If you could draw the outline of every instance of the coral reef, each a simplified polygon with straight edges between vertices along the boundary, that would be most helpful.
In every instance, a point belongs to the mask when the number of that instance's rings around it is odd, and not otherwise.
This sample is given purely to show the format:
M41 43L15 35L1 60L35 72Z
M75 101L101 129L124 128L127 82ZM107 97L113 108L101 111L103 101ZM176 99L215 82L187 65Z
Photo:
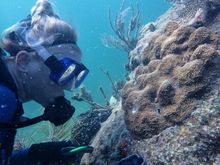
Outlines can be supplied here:
M171 0L173 4L172 8L170 9L154 23L146 25L142 30L136 48L129 53L129 63L127 67L130 72L127 81L122 90L122 102L118 102L117 106L113 108L111 116L103 123L101 128L97 134L91 142L95 149L93 153L85 155L80 164L95 164L100 165L105 164L114 165L122 158L131 154L138 154L144 157L148 164L156 164L160 165L178 164L182 165L191 164L220 164L220 119L220 94L219 90L220 80L220 26L218 21L220 20L219 9L220 0Z

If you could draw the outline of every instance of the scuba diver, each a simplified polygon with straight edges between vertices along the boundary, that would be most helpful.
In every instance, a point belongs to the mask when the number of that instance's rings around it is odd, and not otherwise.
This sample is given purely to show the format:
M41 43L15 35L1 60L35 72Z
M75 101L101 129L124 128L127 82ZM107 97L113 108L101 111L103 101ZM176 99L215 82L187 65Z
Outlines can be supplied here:
M64 96L64 90L72 90L80 85L87 75L89 71L81 62L81 52L76 42L77 38L75 32L71 26L59 18L53 9L51 3L46 0L38 0L32 9L31 14L27 17L4 31L1 41L2 48L0 58L0 164L4 165L35 164L48 164L52 161L60 161L72 158L79 153L92 152L93 147L89 146L77 146L70 141L48 142L46 143L34 144L29 148L13 153L13 147L16 134L16 129L31 125L43 121L48 121L52 123L56 126L61 125L71 118L75 109ZM43 115L30 119L22 116L24 112L21 104L33 100L45 107Z

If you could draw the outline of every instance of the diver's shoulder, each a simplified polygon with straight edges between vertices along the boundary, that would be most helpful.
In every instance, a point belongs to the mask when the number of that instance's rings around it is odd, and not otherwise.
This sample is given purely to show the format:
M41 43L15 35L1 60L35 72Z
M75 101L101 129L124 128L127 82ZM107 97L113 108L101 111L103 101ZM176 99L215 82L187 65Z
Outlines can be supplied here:
M4 105L10 106L11 108L16 107L17 102L15 93L10 89L4 85L0 84L0 108L3 107L4 107Z

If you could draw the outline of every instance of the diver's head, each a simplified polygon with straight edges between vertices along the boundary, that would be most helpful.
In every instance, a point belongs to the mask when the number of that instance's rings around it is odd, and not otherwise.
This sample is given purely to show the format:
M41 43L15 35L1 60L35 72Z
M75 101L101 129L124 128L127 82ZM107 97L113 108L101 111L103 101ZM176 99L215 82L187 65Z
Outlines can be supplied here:
M72 87L73 81L75 82L77 77L72 76L70 81L67 83L61 84L60 85L58 81L61 75L65 73L63 71L68 71L69 67L76 63L77 65L82 66L80 62L81 60L81 53L80 48L76 45L77 39L75 32L71 26L59 18L53 10L52 6L48 1L44 0L38 0L34 7L32 9L31 14L28 18L23 20L4 31L1 43L3 48L7 51L9 55L8 60L14 63L15 69L17 74L16 78L20 80L25 89L24 89L28 96L30 96L35 100L39 102L43 102L40 100L50 99L59 95L63 95L63 89L67 89L68 85ZM54 72L53 75L50 67L53 67L54 63L49 60L48 56L55 57L56 61L63 63L66 68L63 67L63 70L59 74ZM70 67L70 70L73 71L73 67ZM44 63L50 63L49 66ZM56 76L58 74L58 79Z

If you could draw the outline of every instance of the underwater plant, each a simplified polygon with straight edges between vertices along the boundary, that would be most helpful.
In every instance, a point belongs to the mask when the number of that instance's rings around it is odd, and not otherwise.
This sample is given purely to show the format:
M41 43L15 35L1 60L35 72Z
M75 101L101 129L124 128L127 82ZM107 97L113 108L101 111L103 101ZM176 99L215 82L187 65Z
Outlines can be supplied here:
M33 142L32 135L34 134L33 132L31 136L27 136L30 138L25 138L21 136L18 134L14 143L14 151L17 151L22 150L28 147L30 147L31 143L30 145L30 142Z
M70 119L69 121L60 126L56 126L53 124L49 122L43 122L35 126L34 125L33 131L29 132L27 136L21 135L18 133L14 146L14 150L19 150L24 149L31 146L33 143L37 143L49 141L58 141L69 140L71 136L72 124L74 119ZM40 111L43 111L43 109L40 109Z
M138 4L137 5L137 11L136 13L133 6L125 8L125 0L123 0L120 8L114 20L114 23L111 17L111 12L109 8L109 21L111 28L116 36L104 36L102 39L103 44L107 47L113 47L118 49L123 50L129 53L132 50L136 47L138 41L138 37L140 26L140 10ZM129 14L130 14L130 18L128 20L126 19ZM128 26L125 25L129 24L128 25Z
M65 123L64 124L59 126L55 126L55 125L49 122L45 122L39 125L38 128L38 129L41 133L41 136L43 137L38 137L43 139L43 141L58 141L69 140L69 139L71 135L70 131L71 133L73 119L71 119ZM43 112L43 109L42 110Z
M94 101L93 102L93 98L91 94L90 95L90 91L87 90L85 86L81 86L80 89L81 90L77 93L74 93L72 97L72 99L80 102L82 101L88 103L90 105L91 109L91 110L96 109L102 109L106 107L102 105L101 105L98 103ZM104 93L104 98L106 101L106 97ZM107 102L106 105L108 105ZM103 96L103 93L102 94Z
M112 95L116 100L120 100L121 96L121 91L120 91L123 87L125 83L123 80L116 82L113 80L109 72L110 71L107 71L102 68L99 69L107 76L107 77L111 84L112 89L113 91ZM101 93L102 91L101 89L103 88L100 88Z
M71 135L71 132L70 134L72 127L72 120L70 120L64 124L60 126L56 126L50 123L48 123L48 137L50 140L51 141L58 141L69 140L69 139Z

